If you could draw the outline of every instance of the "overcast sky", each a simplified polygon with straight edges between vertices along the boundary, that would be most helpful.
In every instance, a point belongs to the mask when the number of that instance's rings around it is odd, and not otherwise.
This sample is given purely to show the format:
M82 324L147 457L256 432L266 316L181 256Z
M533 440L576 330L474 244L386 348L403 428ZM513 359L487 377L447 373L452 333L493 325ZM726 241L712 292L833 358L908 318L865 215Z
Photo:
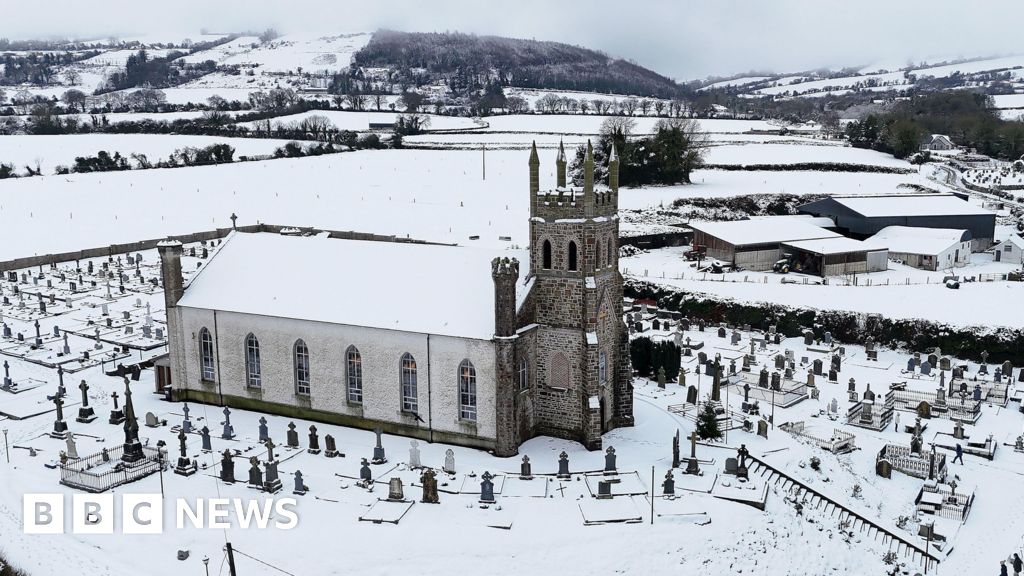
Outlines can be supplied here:
M1024 19L1024 0L614 0L474 0L286 0L171 0L159 3L148 0L43 0L6 3L0 23L0 37L19 38L51 36L99 37L143 34L198 38L198 30L229 31L274 27L283 33L332 33L370 31L383 27L412 31L459 31L558 41L582 45L632 60L678 80L730 75L751 70L796 71L812 68L883 64L894 68L913 61L971 57L1024 52L1019 29Z

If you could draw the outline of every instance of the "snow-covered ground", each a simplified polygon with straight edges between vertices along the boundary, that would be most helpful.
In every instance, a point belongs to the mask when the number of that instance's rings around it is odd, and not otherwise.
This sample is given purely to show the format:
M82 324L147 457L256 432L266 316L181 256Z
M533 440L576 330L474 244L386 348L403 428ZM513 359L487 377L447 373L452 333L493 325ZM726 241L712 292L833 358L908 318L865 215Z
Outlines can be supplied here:
M105 151L112 155L116 152L129 159L132 154L144 154L151 163L168 158L176 150L187 147L203 147L224 142L235 148L235 157L270 154L277 148L286 144L288 140L280 140L245 138L230 138L207 136L133 134L87 134L58 136L44 135L16 136L0 135L0 162L12 164L20 171L25 165L41 167L44 175L52 174L57 166L71 167L77 157L94 156L100 151Z
M20 420L0 419L9 432L10 464L0 461L0 552L34 576L66 574L69 560L80 570L98 574L127 574L144 562L147 575L203 574L202 558L209 557L212 573L225 573L224 541L232 542L239 573L248 575L293 574L392 574L415 562L423 574L462 573L535 574L559 567L566 573L635 573L842 574L870 576L886 573L882 558L890 546L855 527L845 537L838 516L807 501L798 514L783 483L767 483L766 511L714 497L741 484L722 470L741 444L754 456L922 548L915 519L898 529L899 517L915 515L913 502L923 482L897 472L888 480L874 475L875 456L885 444L909 445L911 436L891 426L875 433L826 416L826 405L835 399L843 416L848 406L846 379L855 379L857 391L884 394L889 383L906 381L909 389L933 394L939 377L904 372L909 351L880 349L877 362L866 362L863 347L847 344L838 384L817 378L821 398L774 410L762 401L761 413L775 417L766 439L734 428L722 442L696 446L704 476L697 478L675 472L676 498L662 498L662 481L671 464L671 438L679 431L685 458L694 421L668 408L685 403L685 388L671 382L664 390L644 379L635 380L635 427L607 432L602 441L616 450L618 477L641 495L593 499L593 480L578 471L603 469L604 452L588 452L578 443L541 436L524 443L519 452L531 458L535 480L517 480L520 457L496 458L482 451L454 447L456 474L439 473L440 505L412 504L396 525L359 521L386 494L388 479L402 478L407 500L420 499L419 473L408 468L408 438L383 435L388 463L371 467L376 483L371 491L356 486L360 459L370 457L375 439L371 432L317 423L320 438L331 433L345 457L332 459L307 453L304 433L298 450L284 447L284 432L291 419L266 415L270 436L275 440L285 489L275 497L292 497L293 473L300 470L309 493L296 497L298 526L292 530L242 528L235 519L226 530L174 529L173 503L165 509L164 535L23 535L21 528L22 494L63 493L69 506L73 491L58 484L59 472L45 466L56 461L66 442L48 437L55 416L46 398L57 386L53 369L8 356L14 381L36 380L42 386L14 395L0 390L1 411L43 414ZM940 574L981 573L1021 546L1024 523L1014 511L1024 505L1023 493L1009 489L1024 471L1024 457L1001 445L993 462L967 455L963 464L948 464L962 487L976 486L973 511L941 556ZM198 474L183 478L168 471L117 489L116 495L164 492L168 501L213 497L263 500L242 482L227 485L216 479L222 450L237 450L235 477L246 478L247 457L267 454L257 439L257 413L234 409L230 415L236 439L219 439L222 415L217 406L189 405L193 427L211 427L213 453L202 453L198 434L187 435L186 453L201 465ZM93 364L71 377L65 414L82 456L121 444L122 428L106 422L113 392L123 393L125 385ZM153 394L153 371L147 370L132 385L135 412L167 420L168 426L139 428L141 439L150 446L164 440L175 459L184 406ZM990 435L1001 444L1019 434L1021 419L1015 400L1007 408L983 403L979 424L966 427L972 438ZM781 431L779 424L803 420L811 432L827 438L835 428L855 434L857 451L837 457ZM55 316L40 319L42 334L100 321L101 288ZM164 322L161 291L115 296L108 306L117 318L125 311L140 324L148 302L156 327ZM748 332L737 345L695 326L683 335L730 361L749 349ZM755 352L755 372L789 349L797 359L829 359L796 337ZM73 384L84 378L90 384L89 400L100 419L86 425L74 421L79 394ZM499 475L496 505L481 506L473 493L484 471ZM419 442L422 464L439 469L448 445ZM710 378L696 376L694 356L683 359L687 385L696 385L701 399L709 394ZM950 420L932 419L922 437L927 446L953 431ZM737 385L725 387L723 402L738 415L744 391ZM560 451L568 453L573 479L552 478ZM145 251L141 268L144 278L160 274L155 251ZM16 316L11 305L4 311L16 331L31 330L31 323ZM639 522L584 526L585 518L635 519ZM74 350L92 349L92 340L72 334L68 340ZM669 340L671 333L651 330L649 315L643 336ZM913 413L898 412L900 427L913 424ZM763 479L755 473L747 485L764 491ZM200 259L185 256L184 270L195 270ZM110 352L108 343L93 355L97 360ZM45 349L61 345L61 339L46 339ZM175 559L178 549L190 552L187 561ZM810 468L811 457L820 458L820 471ZM909 561L909 574L922 570L920 564ZM160 348L139 354L143 359L162 352ZM303 433L313 422L296 420ZM965 361L972 376L978 365Z
M529 114L525 115L505 115L486 118L489 127L485 131L584 134L597 134L600 130L601 125L608 117L604 116L590 115ZM753 130L778 131L780 126L767 121L758 120L702 119L698 121L703 131L714 133L741 133ZM659 118L650 117L634 117L635 123L634 133L651 133Z

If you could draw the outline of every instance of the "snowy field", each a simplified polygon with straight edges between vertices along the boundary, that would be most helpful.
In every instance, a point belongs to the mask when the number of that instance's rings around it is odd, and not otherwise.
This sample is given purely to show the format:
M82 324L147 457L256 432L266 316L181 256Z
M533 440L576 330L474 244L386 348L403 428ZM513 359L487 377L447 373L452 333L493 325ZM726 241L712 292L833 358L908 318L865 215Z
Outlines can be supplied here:
M356 152L317 157L189 168L35 177L0 182L0 218L15 223L6 232L28 240L22 243L0 243L0 260L38 254L53 253L229 226L228 215L236 212L239 224L265 223L368 232L459 244L526 245L528 232L527 155L522 151L488 151L486 181L482 179L480 151L389 150ZM881 194L894 192L902 182L927 182L919 175L823 172L758 172L700 170L693 175L694 186L664 186L622 191L620 209L665 206L680 197L720 197L760 193L818 194ZM542 158L541 188L554 188L554 151ZM178 140L159 145L173 149L185 140ZM60 236L39 232L61 228ZM259 140L242 139L240 144L260 144ZM166 202L168 193L174 193L175 202ZM61 162L74 161L72 153ZM90 222L88 228L74 222Z
M188 147L203 147L220 143L228 144L235 148L235 157L250 155L267 155L289 141L282 140L244 138L230 138L206 136L134 134L86 134L57 136L45 135L26 135L14 136L0 135L0 162L13 164L19 171L26 165L41 167L44 175L51 175L57 166L73 166L76 157L94 156L100 151L105 151L112 155L116 152L129 159L132 154L144 154L151 163L166 159L178 149ZM4 184L0 184L0 191L4 188Z
M889 271L862 275L855 287L850 279L832 279L831 285L820 285L821 277L806 277L809 283L804 285L802 276L740 271L719 275L697 273L682 255L689 248L665 248L622 259L620 264L627 276L694 293L702 293L746 303L765 303L820 310L843 310L861 313L878 313L888 318L921 319L954 325L985 328L1000 326L1018 328L1024 325L1024 308L1003 306L1004 302L1024 299L1024 284L1017 282L980 282L962 283L959 290L947 289L942 282L944 275L975 276L982 274L1003 274L1018 269L1019 265L992 262L992 255L972 254L972 264L966 267L931 273L890 262ZM794 283L782 283L783 279Z
M312 110L302 113L275 117L271 119L272 126L285 126L296 123L311 116L319 116L326 117L339 130L368 131L370 123L378 123L393 124L400 114L395 112L320 110ZM481 127L481 123L471 118L425 114L430 122L428 130L477 129ZM257 122L246 122L239 125L251 128L256 127Z
M212 60L221 65L237 65L259 68L262 72L293 73L300 68L305 72L332 72L346 68L351 61L353 55L369 42L372 33L355 33L330 36L295 34L286 35L266 43L260 43L258 38L244 37L206 51L200 51L187 56L182 59L192 63Z
M504 115L485 118L489 126L485 131L584 134L597 134L600 130L601 124L609 117L591 115L528 114L526 115ZM699 119L699 123L703 131L714 133L741 133L753 130L778 131L780 126L767 121L756 120ZM634 133L652 133L659 118L649 117L634 117L635 123Z
M896 159L891 155L869 150L842 146L767 144L761 144L713 146L708 149L705 160L709 164L737 165L748 164L775 164L780 165L817 162L826 163L843 163L893 168L912 169L908 162Z

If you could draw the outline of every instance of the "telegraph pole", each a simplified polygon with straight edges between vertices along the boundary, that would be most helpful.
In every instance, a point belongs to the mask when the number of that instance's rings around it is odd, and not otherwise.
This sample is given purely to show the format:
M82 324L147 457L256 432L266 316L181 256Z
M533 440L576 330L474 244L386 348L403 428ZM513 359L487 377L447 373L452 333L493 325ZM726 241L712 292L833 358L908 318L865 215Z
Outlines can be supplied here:
M8 429L5 428L2 430L4 438L5 452L7 464L11 463L10 462L8 442Z
M228 541L226 544L226 549L229 567L229 572L230 576L237 576L237 574L234 560L232 544Z
M486 144L481 144L482 160L482 178L485 182L486 178Z

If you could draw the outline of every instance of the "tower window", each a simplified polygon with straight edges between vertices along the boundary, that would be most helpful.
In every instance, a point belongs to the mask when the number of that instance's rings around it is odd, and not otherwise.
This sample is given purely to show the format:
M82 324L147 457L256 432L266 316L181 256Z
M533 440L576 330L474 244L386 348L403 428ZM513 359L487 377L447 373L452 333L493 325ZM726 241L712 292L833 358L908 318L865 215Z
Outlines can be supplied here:
M519 363L518 373L518 377L520 390L526 390L529 386L529 366L527 358L522 358Z
M578 256L577 252L578 252L576 243L574 241L570 241L568 248L568 270L572 271L576 271L578 268Z
M550 241L544 240L542 248L542 265L543 269L552 269L552 249Z
M607 361L605 352L601 351L599 355L599 382L601 386L607 385Z
M612 266L615 261L613 241L613 238L609 237L607 241L607 265Z

